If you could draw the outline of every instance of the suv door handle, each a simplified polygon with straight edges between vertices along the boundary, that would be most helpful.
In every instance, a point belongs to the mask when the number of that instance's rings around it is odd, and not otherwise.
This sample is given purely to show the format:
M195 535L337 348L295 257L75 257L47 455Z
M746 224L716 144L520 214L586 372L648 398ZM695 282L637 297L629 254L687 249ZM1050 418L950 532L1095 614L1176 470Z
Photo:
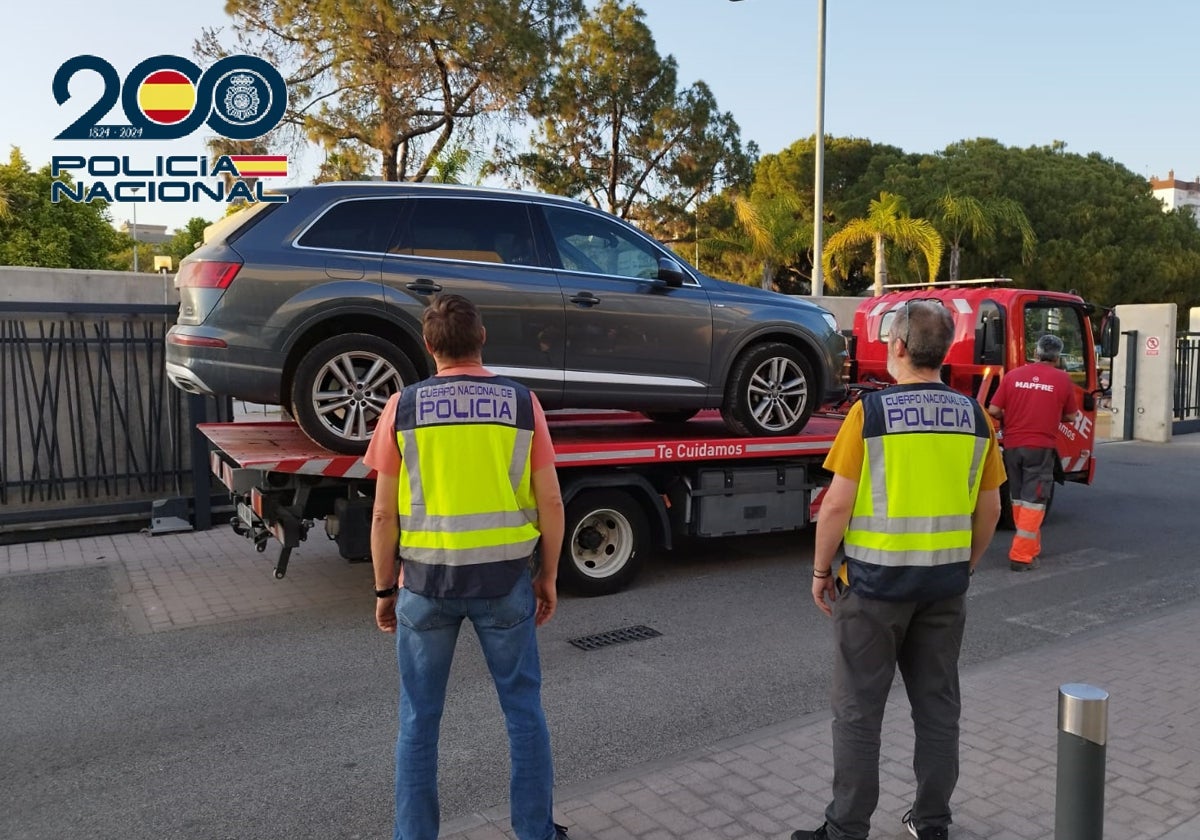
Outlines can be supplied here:
M406 284L406 288L419 294L433 294L442 291L442 286L430 280L424 279L420 279L414 282Z
M580 292L569 298L570 302L574 303L579 306L584 308L588 308L600 304L600 298L589 292Z

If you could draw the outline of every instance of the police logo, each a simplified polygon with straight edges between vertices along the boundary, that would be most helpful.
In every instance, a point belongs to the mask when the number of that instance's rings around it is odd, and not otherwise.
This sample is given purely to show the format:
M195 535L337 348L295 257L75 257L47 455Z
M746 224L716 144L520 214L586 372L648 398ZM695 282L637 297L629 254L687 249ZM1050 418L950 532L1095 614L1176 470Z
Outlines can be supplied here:
M231 123L239 125L248 125L258 121L270 108L272 100L272 89L266 80L258 74L250 71L240 71L231 73L218 80L214 90L214 110Z
M236 74L231 78L229 87L224 98L225 113L230 118L239 121L246 121L257 115L259 111L260 99L257 92L254 88L254 81L252 77L246 74Z

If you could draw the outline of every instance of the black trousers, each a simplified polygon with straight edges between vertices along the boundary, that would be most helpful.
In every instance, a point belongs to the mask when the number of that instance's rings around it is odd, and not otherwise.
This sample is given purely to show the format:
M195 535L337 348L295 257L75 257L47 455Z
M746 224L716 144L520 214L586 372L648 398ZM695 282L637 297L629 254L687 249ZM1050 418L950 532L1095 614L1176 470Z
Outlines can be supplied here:
M965 623L965 595L932 602L893 602L860 597L851 590L839 595L833 606L835 641L835 664L832 690L834 779L833 800L826 810L827 831L832 840L862 840L867 837L879 794L879 758L883 717L897 665L911 704L915 738L913 766L917 784L912 810L913 823L919 828L951 824L950 800L959 776L959 722L961 706L958 664Z

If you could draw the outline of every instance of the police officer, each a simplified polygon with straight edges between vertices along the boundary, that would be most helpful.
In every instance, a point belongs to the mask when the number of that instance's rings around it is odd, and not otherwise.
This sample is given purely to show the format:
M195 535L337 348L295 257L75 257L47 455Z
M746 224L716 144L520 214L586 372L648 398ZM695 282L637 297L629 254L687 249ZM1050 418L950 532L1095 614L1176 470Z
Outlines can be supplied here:
M423 338L437 365L436 375L394 394L384 409L364 461L378 472L371 538L378 629L395 635L400 676L399 729L396 752L394 840L436 840L439 829L437 766L439 729L455 645L464 618L470 621L476 632L506 720L511 760L510 798L511 824L518 840L555 840L567 835L552 819L553 771L549 735L541 700L541 675L535 628L551 619L556 609L556 576L564 528L564 512L546 420L536 396L520 384L494 375L481 365L485 331L477 309L462 295L441 295L433 299L423 315Z
M849 412L824 465L834 476L821 504L815 539L812 596L818 608L834 618L835 660L832 691L834 776L832 800L825 810L825 823L814 831L794 831L791 840L863 840L878 801L880 735L885 706L898 664L910 702L915 731L914 767L917 787L913 805L901 820L918 840L945 840L951 819L949 800L957 782L960 703L958 662L965 620L965 595L971 573L990 542L1000 513L999 489L1005 478L992 425L979 404L941 383L940 369L955 332L951 313L935 301L911 301L894 316L888 343L888 370L897 385L864 396ZM832 564L843 540L846 559L835 577Z

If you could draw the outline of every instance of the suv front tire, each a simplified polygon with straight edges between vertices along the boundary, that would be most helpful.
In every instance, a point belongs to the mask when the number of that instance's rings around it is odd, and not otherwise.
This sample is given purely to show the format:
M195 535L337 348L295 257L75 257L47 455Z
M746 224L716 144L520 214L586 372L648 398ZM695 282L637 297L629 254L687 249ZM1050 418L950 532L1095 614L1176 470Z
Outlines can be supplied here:
M809 362L802 352L789 345L777 342L768 342L749 347L735 361L729 377L721 413L730 430L741 436L785 436L799 433L807 423L815 408L819 391Z

